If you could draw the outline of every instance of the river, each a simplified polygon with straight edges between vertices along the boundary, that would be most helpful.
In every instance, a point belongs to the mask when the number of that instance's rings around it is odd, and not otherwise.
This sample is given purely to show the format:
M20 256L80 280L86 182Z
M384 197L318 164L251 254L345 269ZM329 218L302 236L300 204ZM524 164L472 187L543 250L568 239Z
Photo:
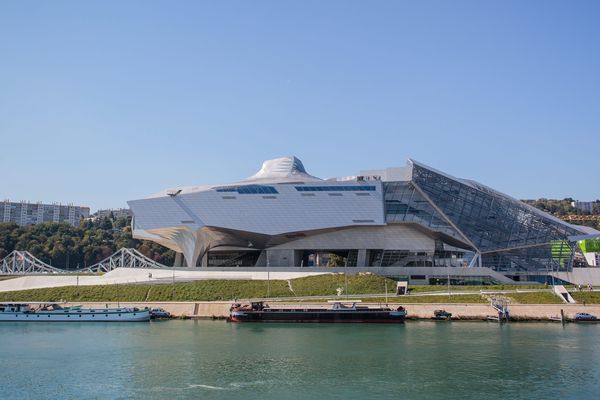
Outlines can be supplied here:
M189 321L172 320L147 323L0 323L0 399L306 399L552 399L591 399L600 397L600 325L585 325L550 323L512 323L503 325L483 322L408 322L402 325L320 324L233 324L222 321Z

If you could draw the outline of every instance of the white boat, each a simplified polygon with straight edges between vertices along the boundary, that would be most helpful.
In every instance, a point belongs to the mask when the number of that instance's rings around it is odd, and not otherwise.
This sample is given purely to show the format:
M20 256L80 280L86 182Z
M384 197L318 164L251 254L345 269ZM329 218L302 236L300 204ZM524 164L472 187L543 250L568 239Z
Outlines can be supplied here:
M98 309L75 307L62 307L57 304L41 305L37 308L31 308L29 304L17 303L11 304L0 304L0 321L37 322L121 322L150 321L150 310L142 310L135 308L122 307L118 308L96 308Z

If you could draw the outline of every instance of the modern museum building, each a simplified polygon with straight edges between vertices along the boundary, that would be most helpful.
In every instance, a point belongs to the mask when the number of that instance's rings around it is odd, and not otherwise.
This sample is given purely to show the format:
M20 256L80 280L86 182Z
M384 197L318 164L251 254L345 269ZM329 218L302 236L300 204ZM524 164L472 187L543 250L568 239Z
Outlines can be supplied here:
M177 252L176 266L231 268L308 268L332 271L367 271L420 283L490 283L521 281L543 281L551 275L570 272L574 268L587 266L578 244L579 240L598 236L598 231L565 222L511 197L472 180L456 178L410 159L404 167L363 171L358 175L324 180L309 174L297 157L284 157L266 161L255 175L235 183L167 189L147 198L128 202L133 214L133 234L135 238L154 241Z

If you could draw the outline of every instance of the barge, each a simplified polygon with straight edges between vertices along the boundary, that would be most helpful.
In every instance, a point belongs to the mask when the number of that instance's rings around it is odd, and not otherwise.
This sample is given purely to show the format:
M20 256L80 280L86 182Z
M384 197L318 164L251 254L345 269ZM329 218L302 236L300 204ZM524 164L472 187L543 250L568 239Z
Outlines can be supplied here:
M369 307L356 304L359 302L345 303L335 300L329 308L312 306L288 308L282 307L271 307L263 302L253 302L249 305L233 304L230 310L229 322L308 322L331 323L403 323L407 314L406 309L401 306L394 309L387 307Z
M150 321L150 311L127 307L111 308L82 308L77 306L73 307L62 307L57 304L51 304L41 305L37 308L31 308L29 304L14 303L12 304L0 304L0 322L4 321L19 322L123 322Z

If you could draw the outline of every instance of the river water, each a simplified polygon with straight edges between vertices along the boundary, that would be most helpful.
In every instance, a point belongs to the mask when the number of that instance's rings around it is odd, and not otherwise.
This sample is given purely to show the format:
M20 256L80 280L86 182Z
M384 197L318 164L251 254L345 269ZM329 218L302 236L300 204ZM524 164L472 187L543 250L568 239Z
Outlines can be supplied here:
M595 399L600 397L600 325L583 325L551 323L513 323L505 325L482 322L408 322L404 325L272 324L233 324L222 321L182 321L175 320L146 323L0 323L0 399L359 399Z

